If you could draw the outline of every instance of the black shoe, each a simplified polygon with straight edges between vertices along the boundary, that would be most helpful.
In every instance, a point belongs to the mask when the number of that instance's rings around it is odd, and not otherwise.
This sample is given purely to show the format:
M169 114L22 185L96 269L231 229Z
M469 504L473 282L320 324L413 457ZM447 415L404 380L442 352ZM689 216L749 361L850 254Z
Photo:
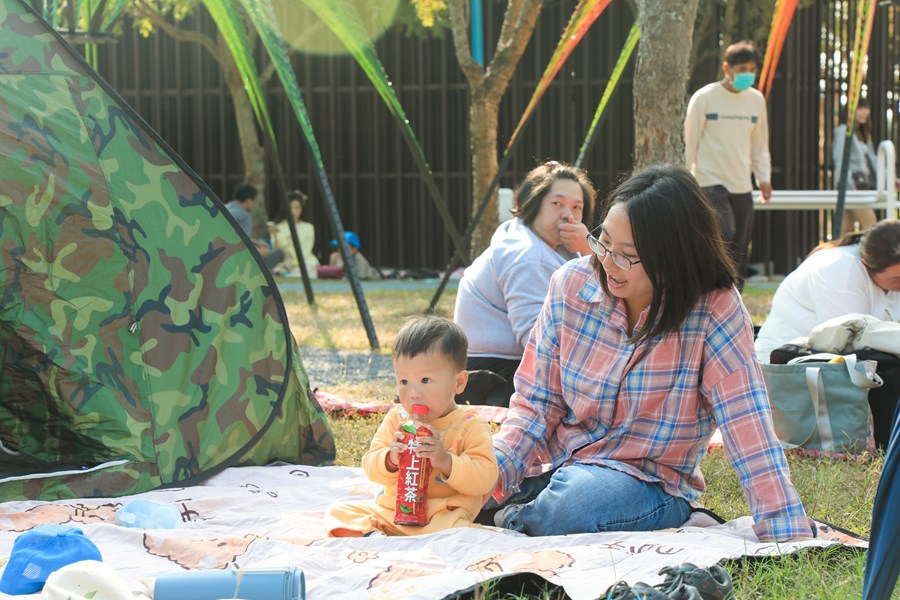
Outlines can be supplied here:
M685 563L678 567L663 567L658 574L666 576L664 582L655 586L661 591L667 594L683 585L695 588L701 600L736 600L735 591L729 574L724 568L716 564L706 569L700 568L690 563Z
M668 600L669 596L654 587L641 582L636 582L633 586L629 586L625 581L619 581L609 588L598 600ZM680 600L698 600L687 595L686 597L676 597Z
M623 581L618 581L609 588L598 600L701 600L700 595L697 590L688 585L677 585L667 592L659 589L659 586L653 586L639 581L633 585L629 585Z

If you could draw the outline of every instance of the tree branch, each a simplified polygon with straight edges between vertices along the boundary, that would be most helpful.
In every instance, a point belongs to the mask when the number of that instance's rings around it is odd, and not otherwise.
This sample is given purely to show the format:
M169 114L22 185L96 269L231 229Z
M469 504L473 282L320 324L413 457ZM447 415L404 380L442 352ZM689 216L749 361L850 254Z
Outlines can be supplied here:
M269 61L259 74L259 78L261 85L265 86L269 81L275 73L275 66L273 62Z
M506 9L501 27L494 58L491 62L492 65L497 58L502 56L510 51L511 43L515 41L515 33L519 25L522 18L525 0L509 0Z
M468 32L470 20L468 14L466 0L450 0L448 5L454 43L455 53L460 67L469 84L470 90L474 90L481 85L484 79L484 73L481 66L473 58L468 36Z
M150 6L143 0L134 0L134 7L139 15L150 20L156 26L162 30L168 35L174 39L181 42L186 42L197 43L204 47L218 64L222 67L222 62L219 56L217 45L213 39L201 33L179 29L167 21L162 14Z
M496 96L497 102L507 88L510 80L531 38L532 33L543 4L543 0L510 0L504 18L496 51L487 69L487 80L485 93Z

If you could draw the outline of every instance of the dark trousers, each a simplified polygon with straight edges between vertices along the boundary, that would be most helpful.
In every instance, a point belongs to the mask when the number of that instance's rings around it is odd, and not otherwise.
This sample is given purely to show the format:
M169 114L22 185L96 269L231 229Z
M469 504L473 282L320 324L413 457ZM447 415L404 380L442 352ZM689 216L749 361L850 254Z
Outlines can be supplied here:
M883 381L883 386L869 390L868 399L873 421L873 435L878 449L886 450L889 442L900 402L900 357L875 350L855 350L858 360L876 360L878 365L876 371Z
M718 214L723 240L732 258L738 275L739 289L743 288L747 265L748 251L753 229L753 202L751 193L735 194L730 193L723 185L702 188L703 192Z
M270 270L283 261L285 257L284 252L280 249L273 249L267 254L262 257L266 265Z

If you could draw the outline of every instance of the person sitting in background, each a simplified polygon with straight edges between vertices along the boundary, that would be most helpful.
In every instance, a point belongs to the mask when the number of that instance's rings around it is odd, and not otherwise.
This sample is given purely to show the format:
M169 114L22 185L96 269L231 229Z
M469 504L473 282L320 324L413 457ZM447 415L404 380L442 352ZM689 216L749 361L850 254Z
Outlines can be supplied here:
M379 280L383 278L382 274L376 267L372 266L366 258L361 252L361 244L360 239L357 234L351 231L345 231L344 237L349 247L351 256L353 258L358 277L362 280ZM339 267L343 268L344 264L338 246L337 240L331 240L330 245L335 249L331 254L329 258L329 265L335 267Z
M737 273L722 238L716 213L691 174L681 166L657 165L636 173L615 190L601 212L599 226L587 237L594 253L567 263L552 276L549 292L526 347L507 417L493 440L501 475L487 509L496 508L495 525L532 535L655 530L682 526L706 486L700 466L716 427L721 430L725 451L742 486L755 522L752 528L762 542L815 537L815 524L807 516L791 479L787 460L774 431L761 368L754 358L752 323L736 287Z
M773 297L770 311L758 334L755 346L759 362L769 363L772 351L799 338L807 338L815 327L831 319L852 313L869 315L884 321L900 322L900 220L884 220L864 232L849 232L836 241L825 243L815 248L805 260L781 282ZM880 362L878 372L886 382L882 387L869 390L868 398L873 417L876 446L885 448L898 401L896 388L890 383L894 378L885 376L886 363Z
M525 345L546 297L551 275L568 260L590 252L586 239L587 228L583 222L584 215L589 214L595 191L585 172L566 164L550 160L531 170L515 192L513 218L501 224L493 235L490 245L465 271L458 288L454 316L469 338L469 357L467 367L470 371L488 371L504 377L506 383L493 388L480 403L507 406L513 390L513 377L521 361Z
M234 190L233 199L226 204L226 208L256 248L263 259L267 267L271 270L284 259L284 252L279 249L273 249L266 241L252 238L252 210L258 194L257 188L251 184L245 182L238 185Z
M875 188L876 153L872 138L872 129L869 106L867 99L860 99L855 112L854 130L851 139L846 190L866 190ZM871 207L861 209L846 209L842 224L842 234L853 231L857 222L860 230L865 230L873 226L878 221L875 212ZM834 168L834 185L838 187L843 162L844 144L847 139L847 131L846 118L843 118L841 124L834 130L833 137L832 156Z
M311 278L315 278L319 262L314 253L315 237L315 230L312 224L301 219L308 200L307 195L297 189L288 193L290 213L294 223L307 272ZM276 270L295 276L300 275L300 269L295 250L288 220L283 218L276 226L272 234L273 247L282 250L285 257L283 261L276 266Z

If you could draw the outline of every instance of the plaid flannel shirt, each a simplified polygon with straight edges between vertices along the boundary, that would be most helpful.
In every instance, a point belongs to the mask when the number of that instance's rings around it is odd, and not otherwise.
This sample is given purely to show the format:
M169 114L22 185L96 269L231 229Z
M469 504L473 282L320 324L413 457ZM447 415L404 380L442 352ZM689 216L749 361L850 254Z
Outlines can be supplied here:
M699 466L716 426L721 430L726 452L745 493L755 522L754 529L760 540L785 540L815 535L815 526L806 515L791 480L785 456L774 432L761 370L754 354L752 324L736 288L715 290L703 296L677 332L651 338L638 345L630 343L623 300L604 294L588 257L569 262L554 274L546 301L530 337L516 379L509 414L494 442L502 477L494 497L500 500L516 489L523 478L572 463L597 464L622 471L645 481L660 483L669 494L695 501L706 487ZM648 311L644 311L635 328L644 327Z

